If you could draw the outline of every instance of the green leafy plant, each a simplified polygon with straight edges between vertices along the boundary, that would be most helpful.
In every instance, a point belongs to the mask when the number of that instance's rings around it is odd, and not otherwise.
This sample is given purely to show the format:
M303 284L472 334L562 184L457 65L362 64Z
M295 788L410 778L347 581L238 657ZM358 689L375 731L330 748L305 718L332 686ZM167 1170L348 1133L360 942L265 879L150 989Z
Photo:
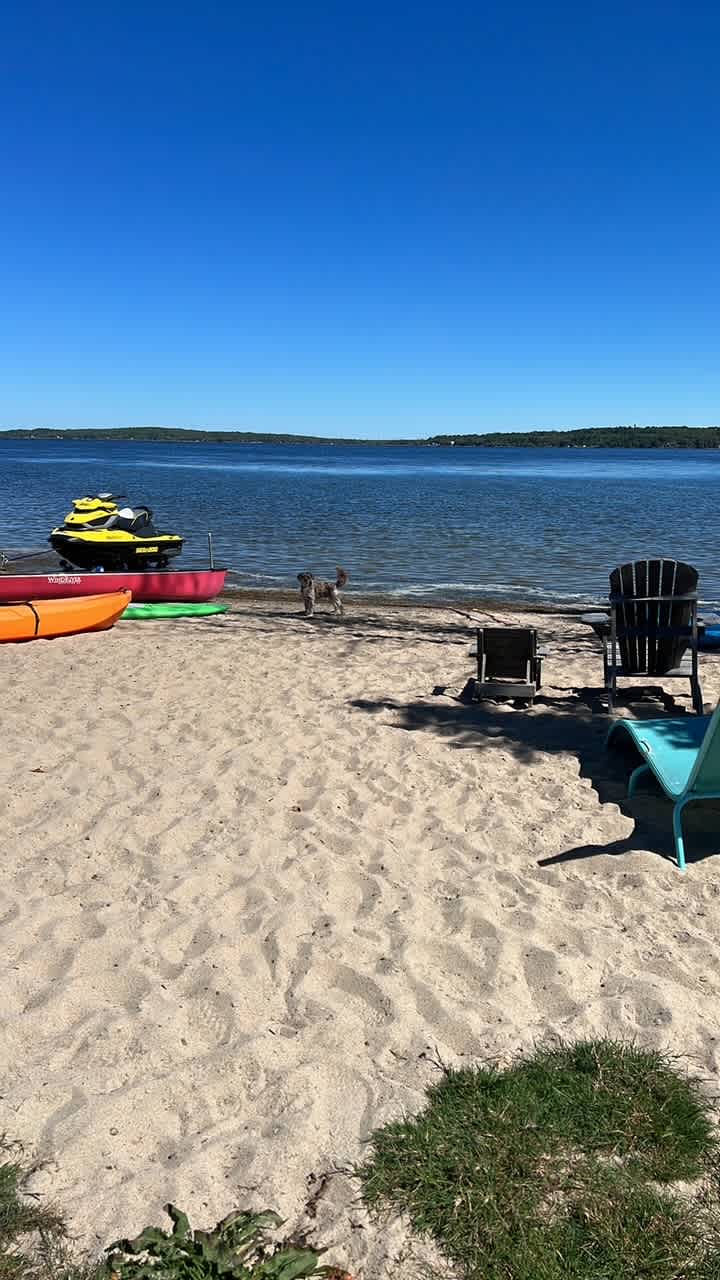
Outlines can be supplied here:
M134 1239L117 1240L108 1250L108 1267L115 1280L217 1280L299 1280L306 1277L340 1277L335 1269L317 1265L320 1253L316 1249L293 1243L272 1245L269 1235L282 1225L281 1219L272 1212L253 1213L240 1211L228 1215L211 1231L194 1230L184 1212L169 1204L164 1207L173 1224L170 1232L150 1226Z
M63 1217L51 1205L42 1204L30 1188L31 1180L40 1166L26 1156L20 1144L10 1142L0 1135L0 1280L221 1280L351 1280L336 1268L319 1265L320 1251L297 1242L272 1243L271 1236L283 1223L274 1212L234 1212L222 1220L212 1231L192 1230L187 1215L172 1205L165 1206L173 1225L169 1232L150 1225L136 1239L121 1239L110 1245L103 1260L81 1258L72 1247Z

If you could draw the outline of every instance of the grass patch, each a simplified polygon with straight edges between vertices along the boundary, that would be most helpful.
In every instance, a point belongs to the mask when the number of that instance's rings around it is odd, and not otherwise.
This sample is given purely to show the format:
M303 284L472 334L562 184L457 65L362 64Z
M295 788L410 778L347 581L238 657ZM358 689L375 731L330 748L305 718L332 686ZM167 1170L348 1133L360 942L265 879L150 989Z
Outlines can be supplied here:
M29 1190L29 1184L38 1167L26 1158L19 1144L9 1142L0 1134L0 1280L99 1280L100 1266L88 1265L73 1255L63 1217L51 1206L43 1203Z
M710 1107L696 1085L659 1054L606 1040L540 1050L506 1071L487 1069L449 1071L429 1092L427 1108L417 1117L386 1126L372 1136L372 1157L358 1170L366 1203L375 1210L402 1212L418 1234L432 1238L463 1276L481 1280L720 1280L720 1225L716 1173L718 1150Z

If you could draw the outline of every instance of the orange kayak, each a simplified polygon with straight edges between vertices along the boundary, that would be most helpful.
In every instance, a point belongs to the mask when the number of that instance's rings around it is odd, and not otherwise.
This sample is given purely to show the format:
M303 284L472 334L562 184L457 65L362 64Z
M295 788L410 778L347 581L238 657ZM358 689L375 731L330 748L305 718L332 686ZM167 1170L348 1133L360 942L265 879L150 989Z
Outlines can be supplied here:
M112 593L72 598L46 599L0 604L0 642L28 640L36 638L50 638L110 628L123 612L132 599L132 594L128 589Z

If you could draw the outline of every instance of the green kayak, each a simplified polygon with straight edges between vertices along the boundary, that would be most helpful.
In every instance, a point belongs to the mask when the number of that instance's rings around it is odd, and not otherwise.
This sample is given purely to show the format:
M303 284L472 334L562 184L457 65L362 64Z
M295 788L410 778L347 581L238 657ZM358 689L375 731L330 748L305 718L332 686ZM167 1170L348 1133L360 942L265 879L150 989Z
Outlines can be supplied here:
M227 605L215 603L170 602L166 603L145 603L129 604L121 616L121 619L132 620L143 620L164 619L182 617L199 617L220 614L227 611Z

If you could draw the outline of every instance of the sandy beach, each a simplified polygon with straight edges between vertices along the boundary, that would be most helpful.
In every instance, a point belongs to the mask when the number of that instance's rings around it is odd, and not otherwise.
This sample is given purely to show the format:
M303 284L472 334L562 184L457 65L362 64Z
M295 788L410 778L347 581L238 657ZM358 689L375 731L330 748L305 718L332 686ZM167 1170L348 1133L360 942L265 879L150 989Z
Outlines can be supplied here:
M2 1024L0 1126L48 1160L38 1188L51 1188L81 1241L92 1250L159 1219L169 1199L206 1227L236 1206L272 1207L330 1247L329 1258L368 1280L416 1274L402 1225L370 1222L345 1171L360 1158L371 1129L420 1106L440 1064L503 1060L549 1036L614 1035L677 1053L716 1083L720 1062L720 852L720 808L688 811L688 872L672 864L671 809L651 785L626 803L627 760L604 752L607 717L597 712L602 666L596 638L576 619L495 611L493 620L537 624L547 652L542 693L532 710L457 700L473 669L472 630L457 612L360 605L348 592L346 617L302 618L299 602L236 600L226 617L161 623L123 623L107 633L0 648L5 746L2 758ZM720 657L702 655L705 702L720 696ZM622 715L663 708L632 693L619 704ZM681 712L690 706L685 684L668 685Z

